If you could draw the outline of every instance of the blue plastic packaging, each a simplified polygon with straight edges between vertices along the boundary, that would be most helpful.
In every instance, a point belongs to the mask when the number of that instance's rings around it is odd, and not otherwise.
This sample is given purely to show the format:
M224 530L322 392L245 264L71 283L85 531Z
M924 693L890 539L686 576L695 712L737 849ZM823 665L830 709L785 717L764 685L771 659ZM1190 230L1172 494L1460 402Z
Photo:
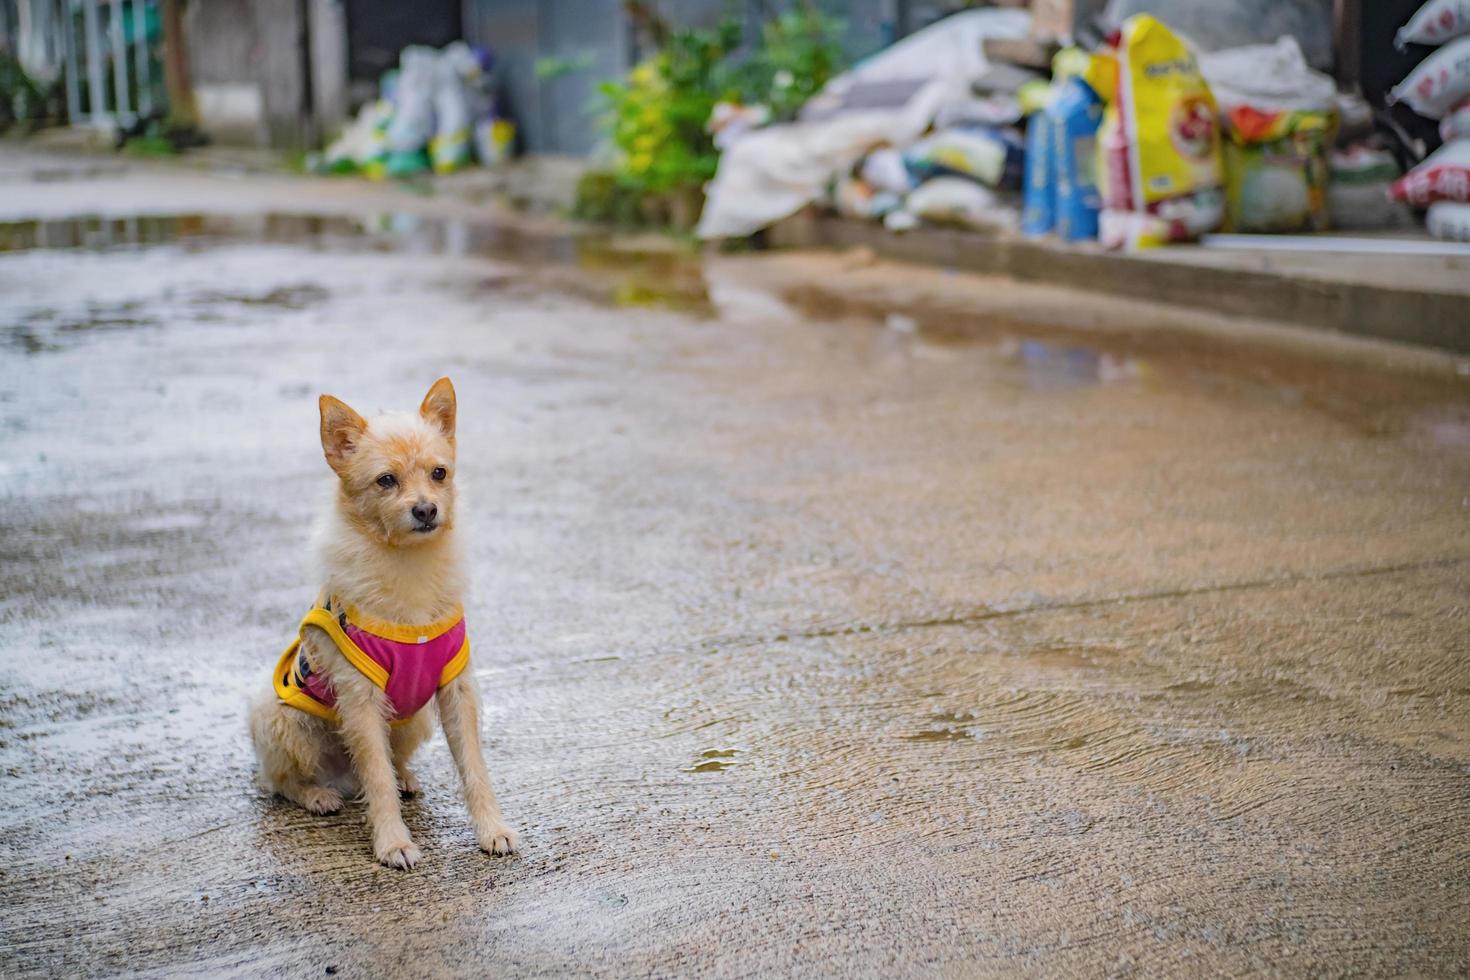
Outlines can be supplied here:
M1066 81L1044 113L1049 122L1055 178L1055 229L1059 237L1068 240L1095 239L1098 235L1098 222L1102 203L1095 172L1096 138L1104 107L1101 99L1086 82L1074 77Z
M1056 175L1052 121L1045 111L1036 111L1027 121L1023 194L1022 232L1027 235L1040 235L1051 231L1055 225L1056 205Z

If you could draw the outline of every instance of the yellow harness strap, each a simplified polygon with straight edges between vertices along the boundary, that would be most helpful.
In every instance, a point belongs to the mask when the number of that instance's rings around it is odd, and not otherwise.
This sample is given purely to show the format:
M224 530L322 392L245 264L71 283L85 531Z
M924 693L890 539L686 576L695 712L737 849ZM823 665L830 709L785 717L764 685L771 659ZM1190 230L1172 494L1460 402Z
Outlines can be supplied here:
M272 676L276 693L282 702L325 720L336 722L338 717L334 708L319 701L303 688L295 673L301 643L307 627L316 627L328 635L342 655L377 687L386 691L389 676L384 667L361 649L344 630L337 615L322 606L315 606L302 618L296 637L283 653ZM440 677L439 688L449 683L463 671L469 662L470 645L467 636L461 649L445 666ZM392 638L404 637L404 641L418 629L374 620L372 632L392 630ZM460 611L454 618L445 622L451 625L464 615ZM391 724L399 724L409 719L397 719Z

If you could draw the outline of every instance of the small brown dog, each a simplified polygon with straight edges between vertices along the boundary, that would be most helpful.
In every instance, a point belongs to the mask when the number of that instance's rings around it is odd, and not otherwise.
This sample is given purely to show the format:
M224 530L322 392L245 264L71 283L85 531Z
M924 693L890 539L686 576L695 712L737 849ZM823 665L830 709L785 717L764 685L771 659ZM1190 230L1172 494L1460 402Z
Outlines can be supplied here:
M430 388L417 414L386 414L369 421L332 396L320 397L321 439L326 459L338 477L334 504L317 528L315 547L323 589L276 668L270 692L250 706L250 727L258 758L260 784L314 813L332 813L341 808L344 793L365 798L376 858L389 867L411 869L421 855L400 815L400 796L418 793L418 782L407 766L412 753L431 733L435 703L458 771L477 841L484 851L499 855L515 850L516 834L505 825L486 770L479 733L480 696L471 670L463 616L464 560L454 537L456 397L448 377Z

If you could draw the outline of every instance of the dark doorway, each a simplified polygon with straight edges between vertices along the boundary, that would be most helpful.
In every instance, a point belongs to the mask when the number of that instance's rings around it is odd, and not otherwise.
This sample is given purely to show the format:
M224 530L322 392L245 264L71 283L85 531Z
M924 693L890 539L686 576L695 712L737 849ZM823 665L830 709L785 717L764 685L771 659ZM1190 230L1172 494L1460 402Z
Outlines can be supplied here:
M397 66L399 55L404 47L415 44L440 47L462 38L462 0L417 0L407 3L396 0L346 0L349 76L353 82L376 83L384 71Z
M1409 20L1421 4L1423 0L1366 0L1362 4L1361 37L1361 83L1363 94L1373 106L1386 106L1387 92L1405 77L1435 48L1410 44L1407 51L1398 51L1391 42L1397 30ZM1404 105L1392 107L1391 114L1411 135L1425 140L1430 151L1439 144L1438 126L1436 122L1417 115Z

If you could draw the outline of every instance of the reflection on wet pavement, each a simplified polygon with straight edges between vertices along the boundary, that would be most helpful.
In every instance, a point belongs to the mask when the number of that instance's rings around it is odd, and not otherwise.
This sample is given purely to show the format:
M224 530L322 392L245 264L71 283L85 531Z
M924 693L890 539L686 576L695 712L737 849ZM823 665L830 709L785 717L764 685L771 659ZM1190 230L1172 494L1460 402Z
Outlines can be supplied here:
M711 749L699 753L698 760L685 768L681 771L693 773L720 772L739 764L734 758L739 754L737 749Z
M474 255L523 263L572 266L584 274L570 285L590 299L608 298L616 306L666 308L693 314L708 314L710 306L696 257L664 247L650 250L629 247L603 232L572 235L527 234L512 226L428 218L412 213L386 213L362 218L270 213L258 216L218 215L143 216L134 218L87 217L0 223L0 253L46 249L97 251L124 250L170 245L189 251L249 243L266 243L336 251L370 250L454 257Z
M975 738L971 727L976 720L975 716L969 713L937 712L930 717L933 726L905 736L907 740L922 741L948 741Z
M1305 972L1453 973L1470 960L1470 648L1470 382L1170 332L1053 325L986 305L864 295L817 281L764 285L759 261L595 235L552 235L404 213L364 217L204 215L0 224L0 753L10 805L0 819L0 968L9 973L629 975ZM358 805L319 819L254 790L242 711L312 590L302 558L322 465L314 399L327 390L367 409L402 407L445 372L461 392L461 469L475 520L467 529L491 770L526 853L497 862L474 849L442 739L423 754L424 795L404 811L426 859L411 876L373 865Z

